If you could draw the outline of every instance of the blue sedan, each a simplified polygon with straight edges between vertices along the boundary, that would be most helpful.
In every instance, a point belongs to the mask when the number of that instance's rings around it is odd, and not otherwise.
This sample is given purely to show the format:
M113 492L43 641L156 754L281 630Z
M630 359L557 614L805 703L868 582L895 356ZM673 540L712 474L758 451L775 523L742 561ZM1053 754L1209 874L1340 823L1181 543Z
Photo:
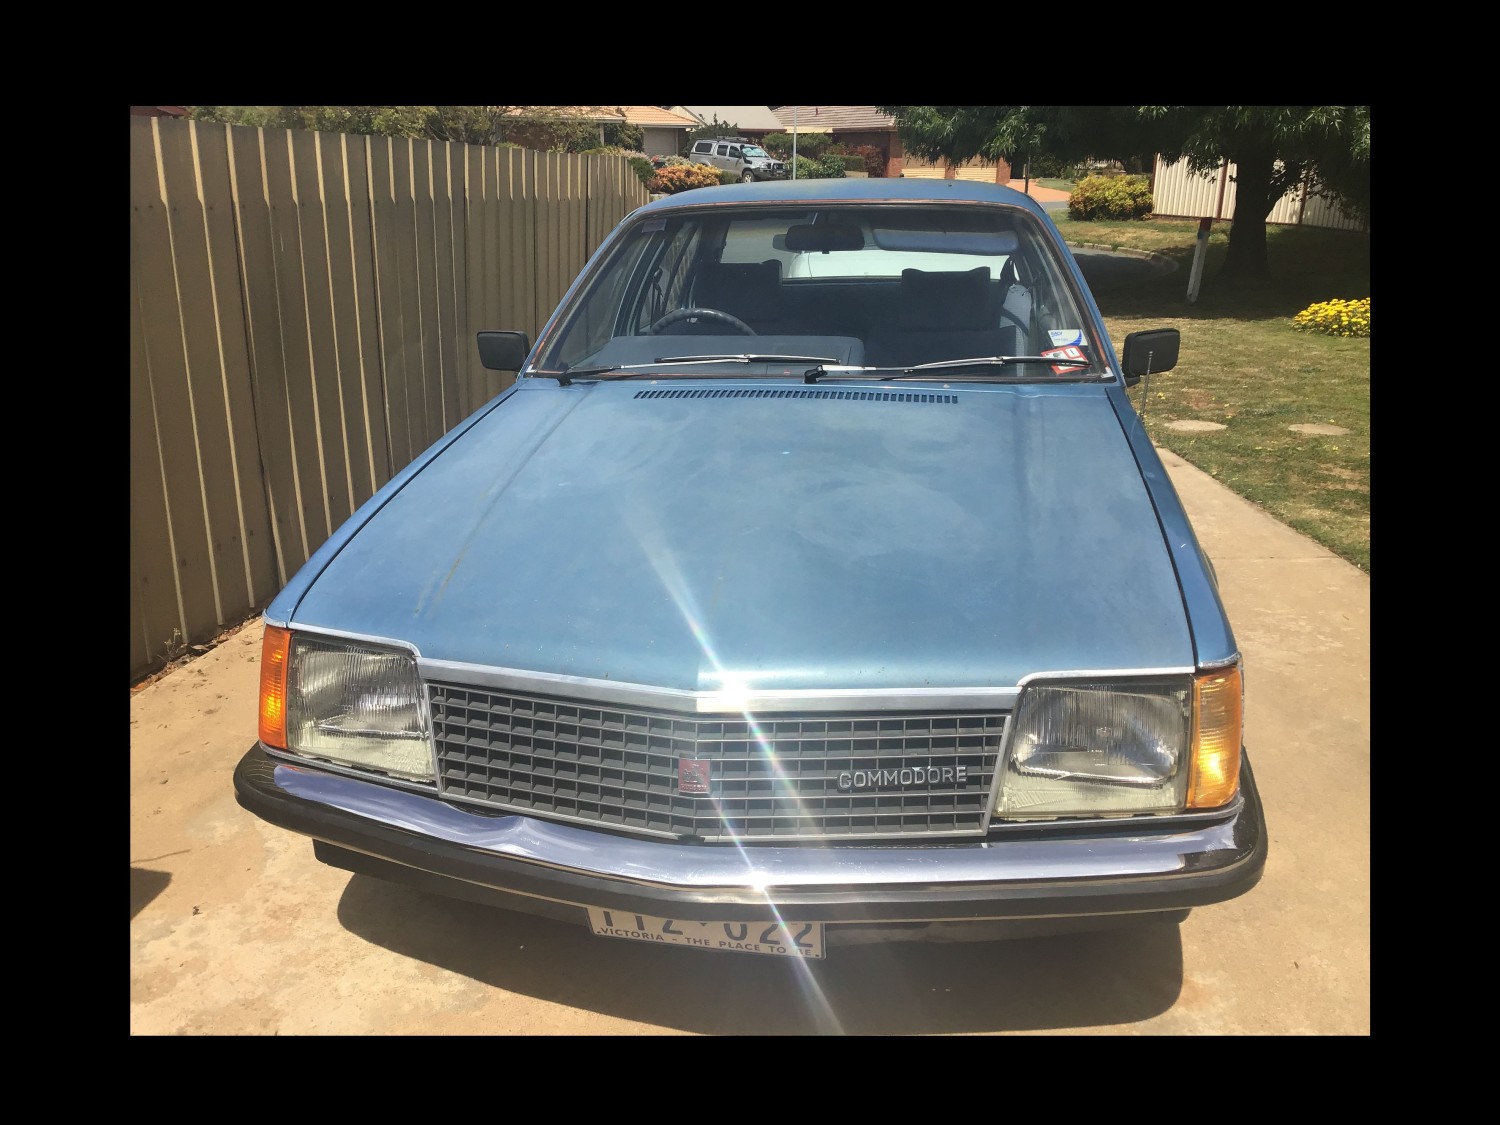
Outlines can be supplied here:
M1144 376L1176 364L1176 329L1136 331L1116 351L1075 259L1037 203L1008 188L956 181L869 179L732 185L687 191L636 210L599 247L534 341L518 331L483 331L475 342L485 363L518 378L394 478L315 554L267 610L258 736L235 772L238 801L263 819L310 838L318 858L334 866L588 926L601 937L763 955L821 959L845 941L989 939L1166 921L1250 891L1264 869L1267 830L1242 736L1243 680L1239 653L1208 562L1126 392Z

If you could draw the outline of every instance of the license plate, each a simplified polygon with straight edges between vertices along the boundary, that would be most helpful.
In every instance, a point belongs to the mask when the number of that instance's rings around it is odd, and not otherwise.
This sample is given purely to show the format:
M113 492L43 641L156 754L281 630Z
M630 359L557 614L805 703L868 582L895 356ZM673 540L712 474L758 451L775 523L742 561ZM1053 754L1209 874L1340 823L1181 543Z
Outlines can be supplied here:
M589 907L588 912L593 933L603 936L665 944L673 944L715 950L817 959L824 958L823 922L715 922L687 921Z

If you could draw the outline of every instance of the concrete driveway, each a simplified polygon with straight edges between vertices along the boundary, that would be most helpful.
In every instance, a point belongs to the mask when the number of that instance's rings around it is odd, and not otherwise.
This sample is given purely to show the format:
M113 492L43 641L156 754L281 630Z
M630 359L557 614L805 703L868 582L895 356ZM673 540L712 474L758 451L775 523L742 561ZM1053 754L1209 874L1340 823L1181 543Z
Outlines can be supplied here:
M319 865L306 840L262 823L235 804L230 774L255 735L260 627L253 623L201 658L130 696L130 1027L133 1035L415 1034L574 1035L1020 1034L1265 1035L1368 1035L1370 1031L1370 590L1368 576L1280 524L1172 454L1162 455L1216 568L1247 666L1247 745L1266 807L1271 849L1263 881L1243 898L1197 911L1181 926L993 944L840 947L822 964L654 947L594 937L584 928L439 899Z

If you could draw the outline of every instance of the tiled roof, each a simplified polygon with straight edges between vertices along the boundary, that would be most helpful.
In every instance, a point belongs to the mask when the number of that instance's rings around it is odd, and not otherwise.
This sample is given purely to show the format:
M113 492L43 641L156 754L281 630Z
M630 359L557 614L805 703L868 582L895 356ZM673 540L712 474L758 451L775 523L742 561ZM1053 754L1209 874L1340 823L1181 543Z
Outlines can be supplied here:
M889 115L881 113L876 106L805 106L774 106L776 116L788 131L795 121L798 127L814 127L839 131L882 130L893 128L896 120Z
M696 128L700 123L691 116L655 106L624 106L618 107L623 113L627 123L640 126L678 126L686 128Z

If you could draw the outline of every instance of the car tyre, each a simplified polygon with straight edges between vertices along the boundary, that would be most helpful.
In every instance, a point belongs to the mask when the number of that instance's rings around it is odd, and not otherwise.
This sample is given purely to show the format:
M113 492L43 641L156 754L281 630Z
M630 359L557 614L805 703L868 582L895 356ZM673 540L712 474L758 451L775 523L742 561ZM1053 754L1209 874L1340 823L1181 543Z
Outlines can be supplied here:
M740 180L741 183L749 183L754 182L754 174L748 169L741 173Z

